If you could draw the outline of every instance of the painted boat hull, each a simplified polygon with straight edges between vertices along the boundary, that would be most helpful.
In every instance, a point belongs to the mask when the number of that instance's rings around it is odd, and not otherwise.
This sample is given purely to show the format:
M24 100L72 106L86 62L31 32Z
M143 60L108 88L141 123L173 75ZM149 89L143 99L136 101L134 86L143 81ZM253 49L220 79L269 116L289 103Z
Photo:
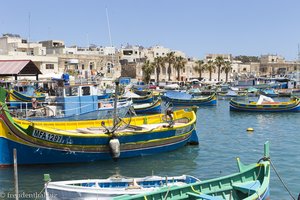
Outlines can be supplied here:
M135 110L136 114L152 114L161 113L161 100L159 100L154 103L148 106L144 107L143 107L138 108L140 107L135 108L134 106L134 112Z
M233 111L255 112L299 112L300 110L300 101L298 98L293 101L287 102L280 104L260 104L260 105L248 103L240 103L233 100L230 101L230 110Z
M103 152L75 152L67 150L57 150L50 148L39 147L35 147L16 142L2 137L0 137L0 165L13 165L13 151L14 147L17 151L18 159L18 164L45 164L68 163L91 162L101 160L111 160L112 157L109 151ZM173 143L168 144L164 144L160 146L155 146L147 148L131 149L132 150L121 151L120 158L126 158L133 157L150 155L165 152L172 151L184 146L188 143L190 137L188 137L183 140Z
M270 198L269 186L270 180L270 168L269 145L266 141L264 149L264 157L260 159L258 163L253 163L249 165L245 165L241 163L239 158L237 159L237 163L239 171L236 173L221 177L207 180L203 180L200 182L185 185L159 189L158 191L151 192L142 194L132 195L134 196L125 195L113 198L116 200L134 200L157 199L157 200L164 199L194 199L217 200L269 200Z
M191 183L200 182L197 178L191 176L186 175L171 177L150 176L142 178L124 178L120 177L105 179L98 179L76 180L67 181L49 182L45 183L45 188L46 200L69 199L90 199L88 200L96 199L111 199L114 197L126 194L131 195L138 194L155 191L163 187L170 187L178 185L183 185Z
M217 101L216 95L215 94L206 98L196 99L179 99L171 98L167 96L162 96L162 99L168 103L170 102L173 106L212 106L216 105Z
M117 131L113 134L107 132L100 124L104 123L108 128L113 123L112 119L106 120L65 121L59 122L48 122L40 121L36 122L13 119L10 114L4 101L3 92L0 87L0 97L1 101L0 112L0 165L11 165L13 162L12 152L15 147L18 152L18 164L25 164L67 163L78 162L87 162L101 160L112 159L114 155L111 154L109 143L116 136L120 144L120 156L117 158L123 158L147 155L175 150L190 142L193 143L198 142L196 130L196 114L192 111L179 110L174 112L174 119L179 121L174 122L173 126L168 126L164 119L165 115L161 114L146 116L140 116L129 119L124 119L120 122L127 122L126 126Z
M44 96L28 96L14 90L13 89L10 93L11 98L10 96L10 98L16 101L27 102L31 102L32 98L36 98L36 100L40 102L44 102L46 97L47 96L42 95Z

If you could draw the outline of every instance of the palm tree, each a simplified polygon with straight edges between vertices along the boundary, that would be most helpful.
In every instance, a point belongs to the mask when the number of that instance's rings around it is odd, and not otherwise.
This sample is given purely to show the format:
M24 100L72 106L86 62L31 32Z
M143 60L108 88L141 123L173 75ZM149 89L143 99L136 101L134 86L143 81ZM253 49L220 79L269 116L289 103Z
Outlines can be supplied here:
M177 71L177 76L178 74L177 80L180 81L180 70L184 68L187 61L181 56L177 57L175 57L175 60L174 67Z
M154 67L153 63L152 63L148 60L146 60L143 65L142 67L143 75L143 81L147 84L149 83L151 76L152 73L154 73Z
M218 69L218 81L220 81L221 66L224 64L224 60L223 57L219 56L218 55L214 62Z
M210 60L205 64L206 66L205 67L208 72L209 70L209 81L213 80L212 79L212 73L216 68L216 66L215 66L213 61L211 60Z
M225 72L226 76L226 83L228 80L228 73L231 72L232 68L231 66L231 62L229 61L225 61L223 66L221 70Z
M199 73L199 79L201 82L202 76L202 72L204 72L205 68L204 61L202 60L197 60L195 63L198 65L194 67L194 70Z
M168 79L170 82L171 78L170 78L172 71L172 64L174 64L175 60L175 52L171 52L167 53L167 54L165 58L165 62L168 63L167 74L168 72Z
M159 56L160 57L157 57L154 59L154 63L153 63L155 67L156 71L156 77L157 87L159 84L159 77L161 70L161 65L162 67L165 63L165 62L164 58Z

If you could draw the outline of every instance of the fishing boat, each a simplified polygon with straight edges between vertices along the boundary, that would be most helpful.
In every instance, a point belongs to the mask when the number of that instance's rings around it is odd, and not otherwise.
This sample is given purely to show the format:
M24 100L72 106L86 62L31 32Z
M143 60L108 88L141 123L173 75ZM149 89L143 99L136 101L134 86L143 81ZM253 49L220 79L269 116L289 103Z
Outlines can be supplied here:
M248 103L238 102L232 99L230 102L230 110L233 111L239 111L258 112L291 112L300 111L300 99L295 97L296 98L291 98L290 101L286 102L275 102L272 98L261 95L260 96L257 102L246 102Z
M127 91L121 96L124 98L129 98L134 102L132 103L137 104L152 103L154 101L154 97L153 97L152 93L148 94L144 96L139 95L128 90L129 91Z
M31 105L32 100L39 102L44 102L46 98L46 96L44 93L38 92L37 92L35 87L33 85L29 85L27 84L25 85L17 85L12 89L8 90L7 94L8 94L6 99L10 107L15 108L32 108L32 103Z
M198 97L194 97L190 94L184 92L172 91L166 91L166 93L160 97L165 101L165 102L170 103L174 106L209 106L216 105L217 99L216 94L211 95L207 97L201 97L203 98Z
M45 192L46 200L69 199L87 199L91 200L104 199L111 199L114 197L122 195L131 195L138 194L155 191L160 188L178 186L193 183L201 181L193 176L185 175L169 177L155 176L150 176L139 178L129 178L118 176L114 176L107 179L98 179L76 180L66 181L48 182L49 178L49 175L44 175L46 178L45 188Z
M161 99L157 99L157 100L151 103L139 104L133 104L133 107L136 114L152 114L161 113L161 101L162 103Z
M270 88L264 88L266 89L262 89L260 90L260 94L265 95L263 96L274 97L278 97L279 95L280 94L276 91L274 90L276 89Z
M239 99L246 98L247 96L247 92L233 91L235 90L229 90L225 93L218 93L219 100L220 99Z
M16 101L27 102L31 102L32 98L36 98L39 101L45 101L46 95L42 93L36 91L35 87L31 85L22 85L18 86L15 86L13 90L12 88L9 92L9 101Z
M12 113L20 119L23 119L31 121L62 121L86 120L107 119L112 118L114 110L113 102L110 98L105 100L98 100L98 107L94 110L85 112L81 112L78 114L71 114L67 115L61 110L60 106L56 105L50 105L44 104L44 106L36 109L30 109L21 111L21 113L18 111ZM122 118L130 114L130 110L132 106L132 101L125 99L117 102L117 115ZM79 109L81 108L76 108Z
M257 162L259 163L253 163L245 166L238 157L237 162L239 171L236 173L222 177L202 181L181 186L167 187L159 189L159 190L147 193L134 195L124 195L113 198L116 200L127 200L131 199L138 200L153 199L157 200L170 199L191 199L214 200L266 200L270 199L269 191L270 173L270 167L269 144L267 141L264 148L264 157Z
M74 85L66 85L61 87L57 87L55 92L55 96L48 97L46 101L35 101L37 105L33 106L33 102L19 102L23 105L20 109L14 110L14 115L20 118L37 121L37 120L50 121L77 120L89 120L102 119L113 118L112 114L114 109L113 105L114 103L114 99L99 99L98 86L93 84L76 84ZM132 104L132 101L125 99L121 101L117 100L117 113L119 117L125 117L129 110ZM101 97L108 96L106 92L106 94L101 95Z
M0 165L11 165L13 162L13 149L16 148L18 152L18 164L27 164L56 163L86 162L100 160L114 159L146 155L164 152L174 150L183 146L189 143L198 143L198 139L196 131L196 116L194 110L179 110L172 113L143 116L121 119L114 117L113 119L101 120L61 121L33 121L13 119L5 103L6 90L0 88Z

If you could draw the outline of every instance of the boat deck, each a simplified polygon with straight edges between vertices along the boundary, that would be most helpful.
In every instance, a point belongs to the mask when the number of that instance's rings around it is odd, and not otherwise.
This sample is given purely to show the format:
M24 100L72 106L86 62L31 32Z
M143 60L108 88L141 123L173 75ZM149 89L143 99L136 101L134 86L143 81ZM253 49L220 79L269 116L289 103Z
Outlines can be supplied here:
M155 129L159 129L164 128L168 126L168 123L158 123L156 124L145 124L137 126L130 125L128 126L125 125L124 128L120 127L115 133L138 132L147 132L151 131ZM56 132L67 132L71 133L88 134L103 134L107 132L107 130L101 126L99 127L92 127L82 128L78 128L74 130L69 130L55 129ZM173 127L185 125L187 123L183 122L175 122L173 126ZM111 127L108 128L111 130Z

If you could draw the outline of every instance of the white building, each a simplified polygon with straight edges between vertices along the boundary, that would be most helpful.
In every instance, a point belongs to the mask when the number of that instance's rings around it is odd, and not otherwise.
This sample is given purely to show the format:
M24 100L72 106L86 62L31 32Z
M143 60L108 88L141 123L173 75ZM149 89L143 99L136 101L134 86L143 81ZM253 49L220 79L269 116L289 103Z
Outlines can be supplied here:
M59 73L58 66L58 58L55 56L46 56L46 48L42 46L43 45L38 43L32 42L28 43L27 40L23 39L18 35L14 34L4 34L0 39L0 60L32 60L39 69L43 74L39 77L54 75Z
M41 45L42 44L32 42L28 42L26 39L22 39L19 35L15 34L3 34L3 35L0 39L0 54L3 55L24 55L41 56L46 55L46 48Z

